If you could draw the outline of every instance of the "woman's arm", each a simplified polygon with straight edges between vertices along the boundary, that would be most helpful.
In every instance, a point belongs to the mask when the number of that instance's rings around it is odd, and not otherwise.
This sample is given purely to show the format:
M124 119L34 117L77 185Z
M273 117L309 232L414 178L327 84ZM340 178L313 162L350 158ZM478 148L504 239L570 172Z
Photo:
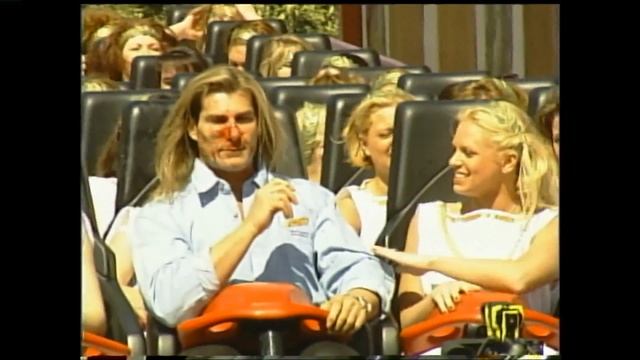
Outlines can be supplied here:
M454 278L472 283L491 290L522 294L558 279L559 275L559 249L558 218L556 217L536 235L531 246L525 254L516 260L495 260L451 258L433 258L427 260L426 269L437 271Z
M170 31L170 35L175 37L178 40L197 40L201 38L204 34L204 30L197 30L194 22L195 18L194 14L190 13L182 20L178 23L168 26L168 28L171 32Z
M107 328L107 321L102 297L95 267L93 256L92 242L87 230L83 225L82 244L82 325L84 330L100 335L105 335Z
M343 190L338 194L336 203L339 212L349 224L355 231L359 236L361 229L361 224L359 214L355 204L348 190Z
M400 311L400 320L401 328L405 328L409 326L425 319L436 306L429 295L424 295L422 284L420 276L404 273L400 277L398 297L397 303ZM417 215L416 213L410 222L404 251L410 253L417 253L418 248Z
M127 207L121 210L114 223L112 229L114 235L109 234L107 241L108 245L114 253L116 260L116 274L118 282L122 289L125 296L135 311L142 326L146 328L147 313L142 295L137 287L129 286L133 277L134 273L129 227L134 220L135 212L139 209Z
M131 251L131 244L128 231L133 209L129 208L124 208L119 212L110 232L107 236L106 243L114 253L116 260L116 274L118 282L121 286L128 286L134 274L133 261Z
M239 13L240 13L244 20L250 21L255 20L260 20L263 18L259 15L258 15L253 5L251 4L235 4L235 6Z
M453 278L475 284L489 290L502 291L518 294L522 294L558 279L559 275L559 246L558 221L556 217L536 235L531 246L525 254L516 260L467 259L450 257L444 258L438 258L397 251L380 247L374 247L374 252L379 256L385 257L395 262L400 271L420 275L428 271L436 271Z

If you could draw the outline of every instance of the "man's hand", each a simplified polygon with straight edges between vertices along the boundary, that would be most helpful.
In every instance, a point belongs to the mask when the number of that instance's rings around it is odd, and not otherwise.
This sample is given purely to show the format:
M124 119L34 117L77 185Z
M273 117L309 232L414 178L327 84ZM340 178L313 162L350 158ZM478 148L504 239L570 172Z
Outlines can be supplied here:
M286 218L293 218L293 209L292 204L297 204L298 202L293 186L289 182L279 179L273 179L268 183L257 191L252 205L245 220L246 222L254 227L258 234L265 230L271 224L273 217L278 211L282 211Z
M323 309L329 311L327 319L326 325L330 334L347 335L351 335L361 328L366 323L367 317L366 308L359 302L355 296L348 294L337 295L327 301L320 306Z

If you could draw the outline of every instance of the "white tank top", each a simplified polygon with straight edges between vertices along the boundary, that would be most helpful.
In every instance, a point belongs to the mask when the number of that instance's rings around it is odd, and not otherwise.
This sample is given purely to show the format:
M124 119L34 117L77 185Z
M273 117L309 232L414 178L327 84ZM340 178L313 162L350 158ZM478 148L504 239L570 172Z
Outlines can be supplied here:
M366 179L360 186L352 185L341 189L349 192L358 212L361 226L360 231L360 237L368 248L373 246L386 223L386 208L387 196L374 195L366 189L366 184L372 179Z
M517 259L528 250L535 235L554 218L558 216L558 209L545 209L535 214L527 221L528 217L490 209L481 209L460 215L461 203L446 204L440 201L420 204L417 209L418 219L418 253L434 256L491 259ZM530 308L547 313L552 313L559 295L558 286L550 283L528 293L523 296ZM430 293L435 285L456 280L437 272L429 272L422 276L422 285L425 293Z

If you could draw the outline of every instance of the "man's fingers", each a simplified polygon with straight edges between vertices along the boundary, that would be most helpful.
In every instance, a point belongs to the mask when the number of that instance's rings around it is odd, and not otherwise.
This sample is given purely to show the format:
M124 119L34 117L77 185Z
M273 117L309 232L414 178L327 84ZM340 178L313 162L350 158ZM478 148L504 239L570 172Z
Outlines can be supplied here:
M366 322L367 318L366 317L366 311L360 311L356 319L354 326L351 330L349 334L351 335L358 331Z
M355 299L351 299L350 297L343 297L341 302L342 306L339 313L334 326L334 331L339 333L344 331L342 329L347 323L352 312L357 311L358 306L356 303ZM355 314L353 317L353 321L355 321Z
M328 329L332 330L339 314L342 306L342 302L340 301L331 301L331 304L327 318L326 325Z
M286 219L290 219L293 218L293 209L290 202L289 203L288 199L282 198L278 203L278 207L282 210L283 214Z

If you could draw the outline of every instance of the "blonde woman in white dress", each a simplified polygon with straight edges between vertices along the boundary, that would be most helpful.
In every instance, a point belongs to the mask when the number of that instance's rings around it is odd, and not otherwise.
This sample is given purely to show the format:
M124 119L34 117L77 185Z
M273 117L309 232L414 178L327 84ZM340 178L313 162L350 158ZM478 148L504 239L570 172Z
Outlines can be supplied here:
M435 202L420 204L410 224L404 252L380 247L374 247L375 253L396 263L401 274L398 303L402 328L424 320L433 311L447 312L454 309L461 293L481 289L519 294L531 309L548 313L552 311L558 296L557 286L559 278L558 187L558 166L550 142L542 137L526 114L516 106L502 100L488 105L466 109L458 114L453 144L454 152L449 161L454 171L453 190L466 199L461 203Z

